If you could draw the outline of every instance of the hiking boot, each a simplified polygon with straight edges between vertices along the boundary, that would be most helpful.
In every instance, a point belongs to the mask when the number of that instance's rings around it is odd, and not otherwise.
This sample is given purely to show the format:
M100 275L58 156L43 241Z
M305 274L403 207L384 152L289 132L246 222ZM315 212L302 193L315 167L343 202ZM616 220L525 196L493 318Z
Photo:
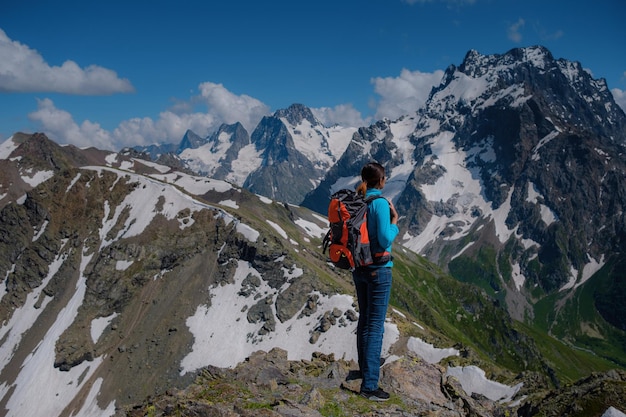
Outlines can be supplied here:
M375 390L371 391L361 390L360 395L365 398L372 401L385 401L389 400L390 396L389 393L386 392L381 388L380 387Z

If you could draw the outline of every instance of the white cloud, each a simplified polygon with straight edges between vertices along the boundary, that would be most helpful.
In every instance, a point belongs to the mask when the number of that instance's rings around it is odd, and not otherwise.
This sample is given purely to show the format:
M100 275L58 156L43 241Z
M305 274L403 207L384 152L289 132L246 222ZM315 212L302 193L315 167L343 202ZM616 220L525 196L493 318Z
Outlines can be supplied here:
M126 93L135 91L132 85L127 79L120 79L114 71L95 65L91 65L83 69L71 60L66 61L60 66L50 66L38 52L19 42L11 40L1 28L0 31L0 92L51 92L82 95L105 95L117 93Z
M383 118L395 119L403 115L412 114L424 105L433 86L439 85L444 74L443 70L438 70L432 73L425 73L418 71L411 71L403 69L399 77L375 78L371 80L375 87L375 92L382 97L377 104L374 119L379 120Z
M324 125L328 127L335 125L338 125L346 127L360 127L368 125L371 121L371 118L365 119L361 118L361 113L350 104L342 104L329 109L329 107L315 108L311 109L316 118Z
M70 113L64 110L56 108L52 100L48 99L38 100L38 110L29 114L29 119L38 124L49 137L61 144L72 144L79 147L87 147L92 146L102 149L117 151L125 147L150 145L156 143L179 143L188 128L196 132L205 132L216 129L219 123L211 114L199 113L192 113L179 115L169 111L162 112L156 121L150 118L133 118L122 122L111 132L104 129L97 123L86 120L79 124L75 121Z
M525 23L525 20L521 18L518 21L510 25L507 31L508 37L511 40L516 43L520 43L522 40L522 35L519 31L524 27Z
M216 118L227 124L232 124L239 121L250 134L264 115L268 115L271 109L259 100L244 94L238 96L227 90L223 85L210 82L205 82L199 85L200 93L200 100L207 104L210 113L215 115Z
M38 109L29 114L29 119L38 124L41 130L58 143L74 145L80 147L94 146L101 149L117 151L125 147L140 146L162 143L178 143L188 129L202 136L212 133L223 123L241 122L250 133L263 116L269 114L269 107L258 100L246 95L237 96L226 89L220 84L206 82L199 85L200 95L194 97L187 103L177 103L174 109L161 112L156 120L149 117L128 119L121 122L112 132L104 129L98 124L87 120L79 124L75 121L70 113L55 106L51 99L38 100ZM207 112L192 112L192 102L199 101L207 106Z
M133 118L122 122L114 131L115 143L118 148L126 146L142 146L160 143L178 143L188 129L189 129L203 136L206 132L216 130L220 123L212 114L202 113L193 113L177 114L170 111L164 111L159 114L159 118L155 121L149 117L139 118Z
M102 149L111 149L111 135L105 130L101 128L99 124L88 121L84 121L81 125L75 123L70 113L56 108L50 99L38 100L38 110L29 114L29 118L33 121L38 123L44 128L43 130L49 137L62 144L72 144L79 147L86 147L93 146Z
M626 91L616 88L612 89L611 90L611 91L616 102L622 109L625 113L626 111Z

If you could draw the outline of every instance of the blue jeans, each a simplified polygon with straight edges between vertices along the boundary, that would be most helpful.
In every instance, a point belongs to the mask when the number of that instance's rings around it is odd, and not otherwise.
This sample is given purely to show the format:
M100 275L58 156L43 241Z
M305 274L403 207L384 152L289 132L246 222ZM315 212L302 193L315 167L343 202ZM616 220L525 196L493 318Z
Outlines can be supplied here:
M353 278L356 289L359 311L359 316L357 328L357 341L358 361L362 376L361 390L373 391L378 388L380 369L380 359L382 348L385 321L390 294L392 281L391 268L386 267L380 268L360 268L353 271Z

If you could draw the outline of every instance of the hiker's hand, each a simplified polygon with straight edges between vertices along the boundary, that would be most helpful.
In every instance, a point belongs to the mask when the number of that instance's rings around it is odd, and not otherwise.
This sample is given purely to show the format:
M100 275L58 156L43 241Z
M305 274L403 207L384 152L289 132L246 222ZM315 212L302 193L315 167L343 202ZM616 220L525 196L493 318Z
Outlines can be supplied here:
M391 224L396 224L398 219L398 214L392 202L390 201L389 200L390 214Z

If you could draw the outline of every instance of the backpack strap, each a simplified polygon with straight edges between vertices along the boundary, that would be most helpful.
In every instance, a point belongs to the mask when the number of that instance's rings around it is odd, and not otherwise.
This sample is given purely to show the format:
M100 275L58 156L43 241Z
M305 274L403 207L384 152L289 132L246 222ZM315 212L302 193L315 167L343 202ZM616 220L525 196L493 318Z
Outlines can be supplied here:
M378 265L387 263L389 261L393 258L391 254L386 251L382 251L384 252L376 253L372 252L373 262L374 265ZM368 213L369 211L369 203L379 198L385 198L381 195L371 196L366 198L365 201L368 207ZM370 216L368 214L367 219L368 225L370 220ZM370 237L370 242L372 242L372 237Z
M365 197L365 202L369 205L370 202L379 198L385 198L381 195L372 195L374 196L370 196L366 198Z

